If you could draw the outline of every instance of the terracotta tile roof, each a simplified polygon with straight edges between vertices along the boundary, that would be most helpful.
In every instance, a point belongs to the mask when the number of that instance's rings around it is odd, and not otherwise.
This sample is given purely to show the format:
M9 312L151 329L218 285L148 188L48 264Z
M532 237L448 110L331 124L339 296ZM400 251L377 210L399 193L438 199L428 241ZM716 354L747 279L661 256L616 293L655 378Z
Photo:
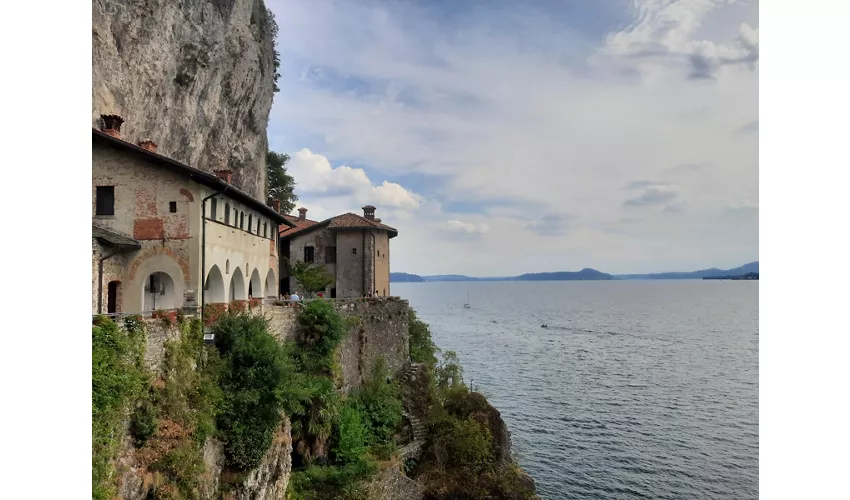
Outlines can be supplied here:
M315 226L327 226L328 229L370 229L374 228L384 230L389 232L391 237L395 237L398 233L397 229L391 227L350 212L330 218L320 222L310 220L300 221L296 216L284 215L288 220L296 224L296 228L290 228L280 225L280 237L288 237L314 227Z
M294 233L312 226L319 223L317 221L309 220L311 219L300 220L298 216L294 216L286 214L283 214L284 218L289 222L295 225L295 227L291 227L282 223L279 227L279 236L287 236L292 233Z

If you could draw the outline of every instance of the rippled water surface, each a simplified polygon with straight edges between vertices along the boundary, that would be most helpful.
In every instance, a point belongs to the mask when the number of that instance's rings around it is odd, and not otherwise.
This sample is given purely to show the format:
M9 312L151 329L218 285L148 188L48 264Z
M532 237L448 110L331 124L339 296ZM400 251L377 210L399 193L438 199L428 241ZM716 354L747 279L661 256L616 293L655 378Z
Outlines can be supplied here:
M533 476L543 499L758 499L758 281L678 281L408 283L393 283L393 294L408 299L421 318L431 325L434 340L442 349L457 350L466 378L501 411L511 431L514 451L521 465ZM468 293L472 308L463 309Z

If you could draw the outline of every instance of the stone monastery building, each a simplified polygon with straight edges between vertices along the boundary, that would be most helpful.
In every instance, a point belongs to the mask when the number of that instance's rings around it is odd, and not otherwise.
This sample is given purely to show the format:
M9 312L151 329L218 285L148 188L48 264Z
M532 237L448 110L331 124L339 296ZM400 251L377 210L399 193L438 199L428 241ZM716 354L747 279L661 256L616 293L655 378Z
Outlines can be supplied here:
M226 169L210 174L156 153L156 144L144 140L137 145L121 139L121 116L103 116L103 129L92 129L92 309L93 313L135 313L186 307L193 308L205 303L221 303L252 298L277 298L279 279L279 228L296 227L276 210L233 186L231 171Z
M325 291L327 297L336 298L362 297L367 294L375 296L388 296L390 292L390 239L399 235L396 229L381 223L381 219L375 218L375 206L368 205L363 207L363 216L347 213L318 222L306 218L307 208L299 208L299 217L286 215L286 225L280 226L281 250L281 293L304 292L297 289L296 280L288 274L288 269L299 261L323 264L336 281Z

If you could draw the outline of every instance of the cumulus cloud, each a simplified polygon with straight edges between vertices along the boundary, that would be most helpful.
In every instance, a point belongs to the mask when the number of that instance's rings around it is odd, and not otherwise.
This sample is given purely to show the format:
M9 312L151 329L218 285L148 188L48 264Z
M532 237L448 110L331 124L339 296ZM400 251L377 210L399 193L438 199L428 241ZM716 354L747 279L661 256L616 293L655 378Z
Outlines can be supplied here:
M320 198L324 195L338 196L343 195L350 195L353 201L360 203L371 203L377 206L409 210L414 210L420 206L421 196L409 191L399 184L386 181L379 185L374 185L363 169L343 165L334 168L326 157L304 148L293 155L287 165L288 171L296 180L296 192L300 195L312 195Z

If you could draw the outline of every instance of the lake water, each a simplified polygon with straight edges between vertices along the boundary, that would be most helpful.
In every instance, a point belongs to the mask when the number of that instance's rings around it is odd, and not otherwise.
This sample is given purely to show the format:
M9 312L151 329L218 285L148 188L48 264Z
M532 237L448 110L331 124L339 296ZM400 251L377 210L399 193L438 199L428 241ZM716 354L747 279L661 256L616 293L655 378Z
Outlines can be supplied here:
M512 434L513 450L521 466L533 476L542 499L758 499L758 281L686 281L394 283L391 292L409 300L421 319L431 325L433 339L441 349L457 351L466 383L472 382L502 414ZM462 308L468 293L472 308Z

